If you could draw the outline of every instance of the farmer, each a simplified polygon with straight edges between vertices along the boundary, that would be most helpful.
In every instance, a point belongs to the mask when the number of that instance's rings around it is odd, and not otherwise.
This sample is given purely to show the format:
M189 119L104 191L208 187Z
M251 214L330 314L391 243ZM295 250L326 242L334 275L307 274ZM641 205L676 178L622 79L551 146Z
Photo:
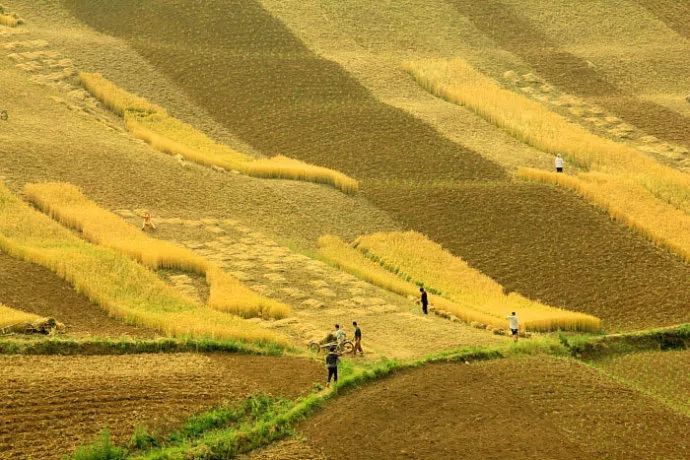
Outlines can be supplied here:
M422 310L424 315L428 315L428 298L427 293L423 287L420 287L421 299Z
M148 227L152 230L156 230L156 227L153 222L151 218L151 216L149 212L145 212L143 218L142 231L145 231Z
M556 172L558 173L563 173L564 161L561 155L559 154L558 154L555 159L555 164Z
M509 328L510 329L515 342L517 342L518 341L519 323L518 317L517 317L515 312L512 312L511 315L507 316Z
M344 330L340 328L339 324L335 324L335 338L339 345L346 340L346 334Z
M332 377L335 385L337 384L338 378L338 365L340 361L339 355L336 351L336 347L331 345L330 350L325 359L326 365L328 372L327 385L325 386L329 387Z
M353 355L357 356L356 355L358 350L362 356L363 355L363 351L361 345L361 340L362 334L361 330L356 321L353 321L354 333L354 346Z

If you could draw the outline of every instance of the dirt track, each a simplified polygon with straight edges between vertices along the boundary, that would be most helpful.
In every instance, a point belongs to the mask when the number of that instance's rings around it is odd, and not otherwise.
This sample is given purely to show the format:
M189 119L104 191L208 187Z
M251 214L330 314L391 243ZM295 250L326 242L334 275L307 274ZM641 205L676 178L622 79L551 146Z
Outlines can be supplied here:
M105 337L115 337L126 335L137 337L154 337L158 335L155 331L140 327L133 326L109 317L105 311L82 295L76 293L72 287L52 272L40 266L19 260L0 252L0 301L14 308L43 316L52 317L66 325L68 335L83 336L89 335Z
M685 459L690 452L687 441L690 431L687 418L671 412L653 400L619 385L579 363L539 357L496 361L469 365L461 364L432 365L398 374L344 395L333 401L314 417L304 422L300 431L307 437L307 443L330 459L381 459L385 458L460 459L550 458L569 459L601 458L614 459Z
M106 425L118 441L125 439L137 425L163 429L172 427L189 416L226 401L236 401L251 394L261 393L293 397L308 390L321 375L321 366L316 362L285 358L238 356L177 354L167 355L92 356L88 357L0 356L0 459L31 458L41 459L60 458L81 443L88 442Z

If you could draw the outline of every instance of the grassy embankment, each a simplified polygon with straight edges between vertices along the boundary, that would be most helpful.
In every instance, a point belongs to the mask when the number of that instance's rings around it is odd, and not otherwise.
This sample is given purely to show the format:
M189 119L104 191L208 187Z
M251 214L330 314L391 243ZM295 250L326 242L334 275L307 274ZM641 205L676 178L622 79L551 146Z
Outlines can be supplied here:
M48 268L67 281L114 317L133 323L157 329L168 335L181 337L192 336L287 344L286 339L259 326L232 315L198 305L169 286L148 269L115 251L87 243L45 215L32 209L7 189L4 185L0 185L0 249L10 255Z
M188 249L169 242L152 238L139 229L129 224L116 215L100 207L83 195L75 185L64 183L40 183L25 186L25 192L30 201L39 208L64 225L80 231L85 238L93 243L117 250L150 268L174 268L204 274L210 287L208 306L215 309L244 317L285 318L290 312L290 307L280 302L266 297L253 291L219 267Z
M406 63L405 67L418 83L433 94L454 103L466 106L485 119L506 130L517 139L543 151L554 154L561 153L570 162L588 171L563 180L553 174L521 169L520 174L526 178L562 185L575 190L609 211L613 217L637 228L653 240L678 253L690 261L690 176L652 160L633 148L598 136L571 122L535 101L500 87L497 83L480 73L460 59L418 61ZM630 200L633 196L636 202L631 207Z
M158 150L173 155L180 155L186 159L203 165L219 167L255 177L299 180L327 184L347 193L355 193L360 186L357 181L335 170L310 164L280 155L267 159L256 159L214 141L193 127L171 116L162 108L123 90L104 78L100 74L80 73L81 84L95 97L115 113L123 117L128 130L136 137L145 141Z
M431 303L467 322L478 322L497 328L506 328L506 315L514 311L518 312L523 327L528 330L537 331L568 330L597 331L601 329L600 320L594 316L552 307L530 300L516 293L505 294L502 287L492 279L470 267L461 259L445 251L442 247L416 232L393 232L374 234L358 238L351 247L332 235L319 239L319 252L332 263L362 279L402 295L418 296L418 285L424 285L430 293L438 295L431 299Z
M7 306L0 303L0 329L10 326L22 323L33 322L42 318L37 315L21 311Z

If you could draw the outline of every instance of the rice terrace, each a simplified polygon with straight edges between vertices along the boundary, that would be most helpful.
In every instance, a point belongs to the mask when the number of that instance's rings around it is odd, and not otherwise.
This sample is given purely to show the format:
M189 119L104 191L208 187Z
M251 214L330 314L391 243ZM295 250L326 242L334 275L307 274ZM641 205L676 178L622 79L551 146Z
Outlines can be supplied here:
M681 0L0 0L0 460L29 459L105 460L529 459L690 459L690 1Z

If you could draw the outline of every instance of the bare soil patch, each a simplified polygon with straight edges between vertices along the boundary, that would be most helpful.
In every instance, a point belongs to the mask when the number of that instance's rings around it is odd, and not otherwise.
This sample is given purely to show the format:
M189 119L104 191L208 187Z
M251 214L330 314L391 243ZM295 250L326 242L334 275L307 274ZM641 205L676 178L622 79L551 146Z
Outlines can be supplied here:
M115 337L125 335L136 337L151 338L159 335L154 331L143 327L130 325L110 317L104 310L84 296L76 292L70 285L46 268L14 258L0 252L0 301L17 309L42 316L54 318L66 325L66 333L72 336L88 336Z
M278 396L293 397L306 392L321 375L322 369L318 363L300 359L248 356L177 354L169 355L87 356L74 357L46 356L0 356L0 406L2 413L0 420L0 458L60 458L82 443L90 441L103 428L108 426L116 441L125 441L136 425L144 425L153 430L169 430L191 415L223 403L232 403L252 394L261 393Z
M565 190L539 184L517 183L486 183L418 188L407 186L371 185L368 193L376 204L388 209L406 225L424 231L428 236L502 284L506 289L549 304L592 314L602 319L607 330L632 330L652 326L672 325L690 321L690 311L687 307L690 290L690 266L674 255L655 246L626 227L611 221L607 214Z
M596 371L571 360L536 357L470 364L438 364L403 372L348 393L334 401L300 427L309 444L331 459L351 459L353 451L361 459L401 458L442 459L513 458L549 458L570 459L593 458L628 459L687 458L690 429L687 418L669 410L655 401L606 378Z
M655 103L643 100L625 92L614 83L609 81L603 76L584 59L561 49L539 30L539 25L522 16L513 7L498 0L486 2L476 2L469 0L452 0L454 5L473 22L475 26L505 49L521 57L549 82L570 93L585 97L648 133L690 147L690 120L679 113Z

